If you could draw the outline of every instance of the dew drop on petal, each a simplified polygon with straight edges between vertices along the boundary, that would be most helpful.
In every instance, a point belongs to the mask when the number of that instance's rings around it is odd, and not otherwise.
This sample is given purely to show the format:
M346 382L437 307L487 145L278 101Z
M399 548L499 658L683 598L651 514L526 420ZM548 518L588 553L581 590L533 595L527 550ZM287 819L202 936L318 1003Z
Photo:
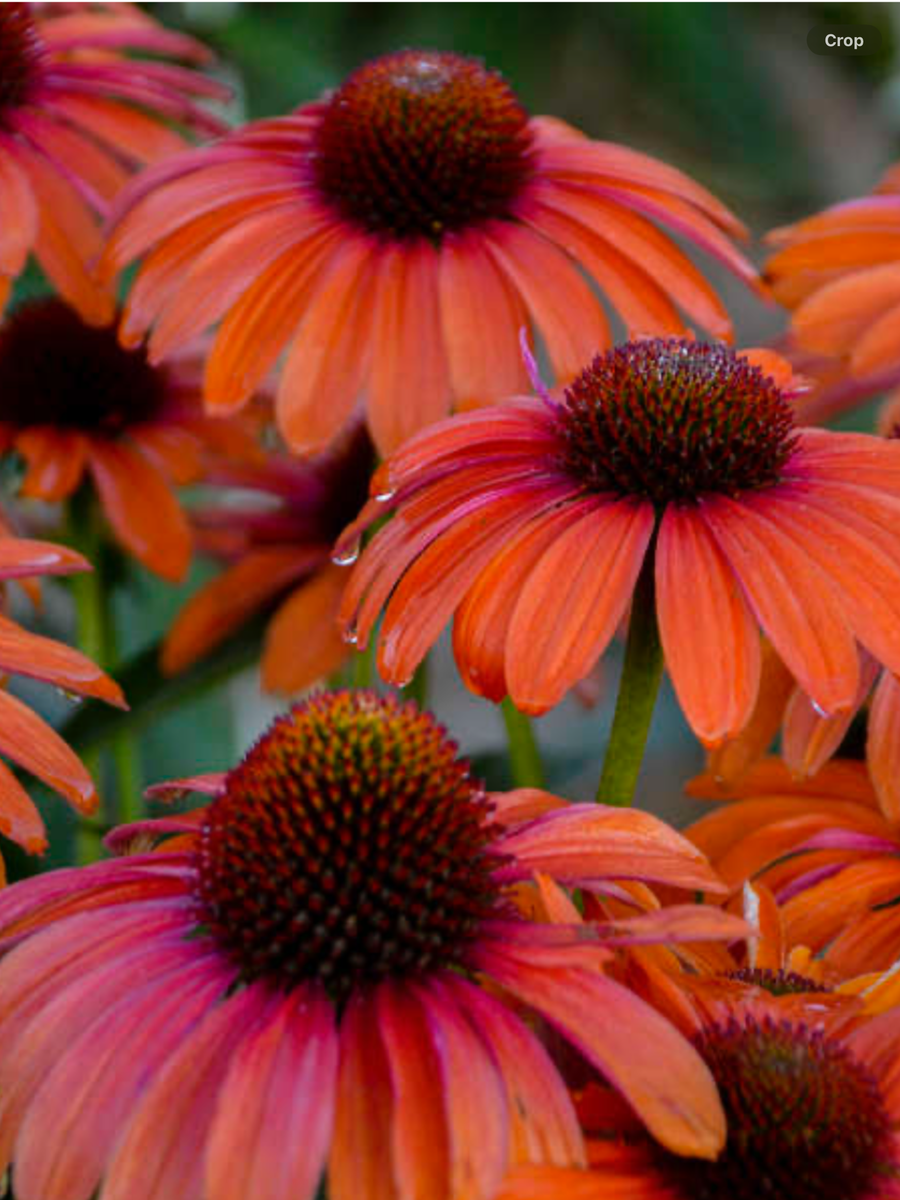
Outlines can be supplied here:
M344 566L352 565L358 559L360 551L360 544L358 540L350 544L337 550L332 557L332 560L335 565Z

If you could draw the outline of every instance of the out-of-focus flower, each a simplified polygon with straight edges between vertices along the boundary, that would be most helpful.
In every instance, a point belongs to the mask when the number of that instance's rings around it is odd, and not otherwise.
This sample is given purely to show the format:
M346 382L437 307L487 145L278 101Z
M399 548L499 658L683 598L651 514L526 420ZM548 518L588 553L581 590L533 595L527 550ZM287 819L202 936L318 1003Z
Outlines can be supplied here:
M242 418L214 419L204 415L199 392L202 361L194 350L170 361L165 367L151 367L142 349L126 350L119 345L113 324L93 325L60 298L28 302L8 314L0 327L0 449L20 453L27 466L20 494L53 502L73 496L88 472L116 538L140 562L166 579L179 580L189 567L192 532L171 486L199 479L207 449L250 453L254 441Z
M803 689L825 713L837 713L853 705L860 680L858 641L887 666L900 668L900 535L895 518L900 491L900 445L877 438L796 427L789 402L793 382L788 364L769 351L744 352L678 339L653 339L626 344L597 357L557 401L521 399L451 419L413 438L373 477L373 498L342 540L340 551L349 555L360 530L391 509L398 515L370 541L349 583L341 612L348 632L364 646L383 607L378 663L383 679L406 681L452 615L458 667L471 690L497 701L507 693L524 712L544 713L592 669L625 614L645 559L654 567L657 613L666 662L687 719L704 744L715 745L743 728L752 714L760 679L760 625Z
M175 674L200 659L259 610L278 604L267 630L261 665L262 685L268 691L291 693L311 685L339 667L350 649L338 630L337 615L347 573L332 563L332 547L340 531L359 511L366 498L373 460L371 443L363 432L356 432L339 447L311 462L302 462L285 455L272 455L261 465L229 463L213 469L206 480L243 489L252 500L195 508L190 511L199 547L226 560L230 565L217 577L199 589L179 613L163 645L162 668L166 674Z
M195 64L208 61L210 53L194 39L165 29L130 3L1 4L0 10L0 310L6 302L12 283L32 253L55 288L94 322L111 320L115 307L111 293L91 279L88 269L103 245L98 220L135 169L186 148L179 127L209 136L223 133L225 126L197 103L201 99L227 99L228 89L195 71L164 60L172 58ZM135 57L130 50L157 57Z
M384 454L455 407L478 405L515 393L525 385L517 340L523 324L540 333L558 378L569 380L593 351L611 342L607 318L584 276L593 278L632 335L683 333L683 314L716 337L730 338L731 323L715 292L660 225L708 252L751 285L756 272L730 241L744 230L716 198L678 171L626 147L590 140L559 120L530 117L507 82L475 60L444 52L405 50L361 65L333 94L286 117L253 122L210 147L190 152L143 175L116 203L103 267L104 279L146 253L126 307L122 336L131 345L149 333L150 359L160 362L196 333L221 320L206 376L206 402L217 412L242 405L287 349L277 396L278 425L292 450L315 453L339 433L364 395L372 438Z
M900 1097L897 1062L900 1051L900 1011L896 1009L847 1028L797 1016L779 1019L767 1005L747 1003L699 1027L694 1042L716 1079L727 1117L729 1139L715 1162L680 1156L653 1144L625 1109L613 1099L595 1107L589 1145L590 1171L531 1166L514 1170L498 1193L500 1200L636 1200L732 1200L767 1196L780 1200L895 1200L900 1194Z
M808 947L832 978L846 979L888 969L900 958L900 827L879 810L878 799L863 763L837 760L827 763L813 779L795 779L781 760L772 758L761 762L728 789L706 774L689 785L690 795L726 802L685 831L734 889L751 879L765 884L777 899L788 941Z
M180 782L214 795L206 811L160 822L160 831L178 834L175 846L25 881L0 894L0 1010L6 1035L0 1045L0 1151L13 1165L20 1200L88 1200L94 1193L154 1200L313 1197L327 1163L329 1195L339 1200L423 1194L489 1200L511 1162L584 1163L582 1141L567 1090L522 1012L538 1013L574 1044L672 1151L714 1158L725 1140L721 1110L707 1067L670 1023L603 971L621 932L531 920L516 904L537 876L588 889L635 877L691 889L721 886L697 851L656 818L634 811L568 803L542 792L486 796L440 726L414 706L366 693L322 694L278 719L229 775ZM152 834L154 822L139 822L112 837L120 848Z
M24 703L0 687L0 753L65 797L79 812L90 815L97 809L98 799L92 779L84 765L62 738ZM27 631L6 616L0 616L0 673L16 674L47 682L72 695L99 698L120 707L126 707L120 688L83 654L59 642ZM35 540L17 538L1 534L0 539L0 580L5 581L45 575L60 575L91 569L88 561L70 549ZM33 801L7 766L0 762L0 832L33 854L42 852L47 845L45 825Z

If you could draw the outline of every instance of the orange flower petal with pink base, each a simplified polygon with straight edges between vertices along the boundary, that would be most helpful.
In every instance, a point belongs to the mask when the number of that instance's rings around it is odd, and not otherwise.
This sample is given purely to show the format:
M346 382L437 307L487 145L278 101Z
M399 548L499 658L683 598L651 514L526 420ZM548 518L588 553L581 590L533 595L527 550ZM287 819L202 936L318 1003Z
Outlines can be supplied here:
M691 725L706 746L715 745L747 725L760 686L760 635L732 572L707 527L693 511L670 506L660 525L656 555L656 592L659 629L668 668L680 702ZM690 605L685 604L685 580L692 580Z

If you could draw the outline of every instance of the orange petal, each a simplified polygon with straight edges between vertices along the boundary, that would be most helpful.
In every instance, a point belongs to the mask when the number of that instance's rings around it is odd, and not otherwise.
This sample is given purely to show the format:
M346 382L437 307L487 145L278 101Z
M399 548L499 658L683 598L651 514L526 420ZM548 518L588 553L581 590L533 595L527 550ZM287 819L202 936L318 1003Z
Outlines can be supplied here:
M149 569L168 581L177 582L186 574L190 561L192 546L191 531L184 513L166 480L143 456L125 444L95 437L90 442L89 465L107 517L117 537L128 550Z
M486 245L523 300L546 345L557 379L561 382L570 380L589 363L596 353L610 345L611 335L603 310L583 278L568 258L547 239L521 224L494 222L485 233Z
M8 143L6 137L0 137L0 241L0 274L14 277L22 271L36 239L38 230L38 210L29 180L26 174L6 150Z
M329 563L298 588L280 607L270 622L266 634L261 669L263 687L266 691L291 694L311 686L337 669L348 656L349 648L338 627L337 616L347 576L345 571Z
M796 687L795 681L768 640L762 639L762 647L760 681L755 706L749 720L737 736L724 742L710 753L707 760L710 773L726 786L736 784L748 770L766 754L780 728L786 704Z
M66 574L93 569L91 565L82 555L66 547L33 539L27 539L0 535L0 579L9 579L48 574Z
M30 633L5 618L0 618L0 670L30 677L54 684L65 691L104 700L121 708L127 708L121 689L89 659L78 651L58 641Z
M885 671L875 691L869 715L868 732L867 759L871 778L879 799L881 810L891 822L900 822L900 685L894 675Z
M900 264L890 263L850 274L824 286L803 302L793 316L792 327L799 344L805 349L830 355L846 354L854 350L861 338L882 313L900 302Z
M739 580L756 615L779 654L805 690L825 713L834 713L851 705L859 683L858 657L855 643L827 577L794 540L786 537L775 520L766 515L764 505L755 503L760 497L748 496L737 503L723 496L703 503L700 511ZM775 512L790 508L790 499Z
M372 360L368 380L368 424L380 453L388 454L414 433L446 416L450 407L450 384L441 332L438 302L438 254L427 242L407 246L387 246L383 251L376 276L372 336Z
M524 303L485 249L479 234L450 234L442 243L440 258L440 315L455 400L460 407L483 404L491 400L521 393L527 389L528 383L519 346L519 331L528 324Z
M28 794L13 774L4 763L0 762L0 832L32 854L42 854L48 845L44 822L38 810Z
M611 502L599 499L594 509L579 519L555 540L528 577L515 608L506 645L506 674L511 698L522 711L539 714L556 704L569 689L590 670L611 639L628 606L653 529L654 515L651 504L627 500Z
M6 692L0 690L0 751L62 795L80 812L90 815L97 810L98 799L94 784L87 770L75 753L51 727L23 703Z
M398 1194L423 1200L449 1200L450 1167L448 1126L444 1110L444 1098L440 1075L440 1062L431 1041L428 1015L414 993L387 980L379 986L373 998L389 1067L393 1098L390 1142Z
M168 675L178 673L205 655L257 611L318 564L327 551L312 556L301 547L275 546L251 552L196 592L178 614L165 639L161 659L161 670Z
M669 505L661 523L656 552L657 613L666 663L683 710L693 730L706 745L715 745L742 729L750 717L760 682L760 636L735 577L696 510Z
M87 441L77 432L54 428L37 426L22 430L16 437L15 446L25 459L28 467L20 489L22 495L54 502L67 498L76 490L82 479L87 457Z
M310 455L324 448L339 434L354 410L369 363L372 310L372 287L376 272L372 248L363 238L346 240L335 253L312 296L282 368L276 399L276 418L279 429L292 451Z

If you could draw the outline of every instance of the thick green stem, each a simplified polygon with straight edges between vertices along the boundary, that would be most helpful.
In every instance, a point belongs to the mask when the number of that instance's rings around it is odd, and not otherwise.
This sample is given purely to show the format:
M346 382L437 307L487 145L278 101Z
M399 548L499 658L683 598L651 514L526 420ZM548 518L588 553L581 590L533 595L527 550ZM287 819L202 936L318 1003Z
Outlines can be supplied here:
M530 720L527 716L519 711L508 697L502 701L501 709L506 729L513 786L543 788L545 784L545 775L539 749Z
M651 543L642 568L633 598L625 655L614 718L596 799L600 803L628 807L632 802L644 755L647 737L663 670L663 657L656 616L653 547Z
M360 689L366 689L374 686L377 676L375 660L377 641L375 636L371 636L365 648L359 650L353 655L351 670L351 686Z

